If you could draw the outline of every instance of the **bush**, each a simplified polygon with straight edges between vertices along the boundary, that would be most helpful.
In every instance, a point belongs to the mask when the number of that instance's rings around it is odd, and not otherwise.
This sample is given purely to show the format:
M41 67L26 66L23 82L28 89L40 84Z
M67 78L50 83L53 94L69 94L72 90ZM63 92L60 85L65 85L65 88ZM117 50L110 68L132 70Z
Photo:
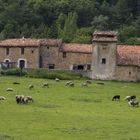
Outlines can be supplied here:
M40 69L31 69L27 71L29 72L28 73L27 76L37 78L44 78L51 79L55 79L56 77L62 80L70 80L75 79L79 79L83 76L80 74L78 74L70 71L62 70L54 70Z
M127 38L126 44L135 45L140 45L140 38L133 37L128 39Z
M22 71L22 73L20 69L1 69L1 75L5 75L18 76L23 76L27 74L27 72L26 71Z

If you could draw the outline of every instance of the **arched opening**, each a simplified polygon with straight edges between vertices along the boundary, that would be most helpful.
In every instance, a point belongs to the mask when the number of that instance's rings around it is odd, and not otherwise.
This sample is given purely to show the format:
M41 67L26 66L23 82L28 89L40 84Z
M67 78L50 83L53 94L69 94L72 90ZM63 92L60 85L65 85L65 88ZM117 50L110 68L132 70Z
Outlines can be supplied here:
M19 66L21 69L25 68L25 60L19 60Z
M23 69L23 68L27 68L27 60L25 59L18 59L18 66L16 67Z

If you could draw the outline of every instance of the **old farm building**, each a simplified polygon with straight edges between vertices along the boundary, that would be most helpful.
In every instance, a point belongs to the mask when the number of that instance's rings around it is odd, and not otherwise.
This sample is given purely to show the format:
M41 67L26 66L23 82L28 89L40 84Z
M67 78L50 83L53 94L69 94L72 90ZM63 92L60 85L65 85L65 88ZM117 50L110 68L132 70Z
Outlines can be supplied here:
M85 74L93 79L114 80L133 81L140 81L140 46L117 45L117 32L95 32L93 35L93 44L67 44L63 43L61 39L33 39L29 38L29 39L24 38L20 39L9 39L0 41L0 57L1 67L6 67L13 68L22 66L25 68L38 68L59 69L74 70L79 71Z

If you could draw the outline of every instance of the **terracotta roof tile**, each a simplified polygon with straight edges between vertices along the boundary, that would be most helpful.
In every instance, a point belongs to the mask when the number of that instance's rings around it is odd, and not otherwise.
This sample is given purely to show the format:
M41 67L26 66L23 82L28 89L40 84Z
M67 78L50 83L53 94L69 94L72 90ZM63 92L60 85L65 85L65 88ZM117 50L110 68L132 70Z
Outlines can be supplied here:
M140 66L140 46L136 46L124 45L118 45L117 50L117 64L120 65L129 65Z
M92 51L92 44L63 44L63 45L60 51L67 52L81 53L90 53L91 55Z
M40 39L40 45L43 46L43 45L45 46L49 45L47 46L56 46L60 47L62 44L62 40L60 39Z
M39 39L29 39L31 38L27 39L23 38L24 39L11 39L1 40L0 42L0 46L39 46Z
M60 46L62 44L62 40L58 39L35 39L27 38L29 39L23 38L21 39L11 39L1 40L0 42L0 46L7 46L14 47L18 46L23 47L21 46L28 47L32 46L37 47L42 45L47 46L45 45L52 46Z

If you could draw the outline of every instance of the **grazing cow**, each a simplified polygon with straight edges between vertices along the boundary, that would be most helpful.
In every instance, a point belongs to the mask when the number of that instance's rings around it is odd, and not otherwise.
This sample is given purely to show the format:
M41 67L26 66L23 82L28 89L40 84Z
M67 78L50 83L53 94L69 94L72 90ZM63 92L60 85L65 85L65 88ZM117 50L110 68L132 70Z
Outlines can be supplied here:
M12 88L7 88L6 91L14 91L14 89Z
M33 100L32 96L26 96L26 97L28 100L28 102L33 102Z
M138 107L139 106L139 102L135 100L131 100L128 102L129 106L134 107Z
M131 100L135 100L136 98L136 96L134 95L132 96L127 96L126 95L125 100L130 101Z
M89 85L85 82L80 85L83 87L87 87Z
M116 101L120 100L120 95L115 95L114 97L113 95L112 101Z
M71 84L70 82L68 86L70 87L74 87L74 82L71 82Z
M16 96L16 100L17 104L28 104L29 102L33 102L33 98L31 96L17 95Z
M16 100L17 104L21 104L24 97L24 95L16 95L15 98L16 96Z
M58 82L61 80L59 78L55 78L55 81Z
M0 96L0 100L6 100L6 98L2 96Z
M92 82L93 81L87 80L86 79L86 83L91 84Z
M99 82L96 84L103 85L105 84L101 82Z
M34 88L34 85L30 84L29 87L30 90Z
M13 82L13 84L21 84L18 82Z
M48 83L44 83L43 86L44 87L49 88L49 84Z
M69 82L66 82L65 86L69 86L70 83L74 83L71 81L67 81Z

